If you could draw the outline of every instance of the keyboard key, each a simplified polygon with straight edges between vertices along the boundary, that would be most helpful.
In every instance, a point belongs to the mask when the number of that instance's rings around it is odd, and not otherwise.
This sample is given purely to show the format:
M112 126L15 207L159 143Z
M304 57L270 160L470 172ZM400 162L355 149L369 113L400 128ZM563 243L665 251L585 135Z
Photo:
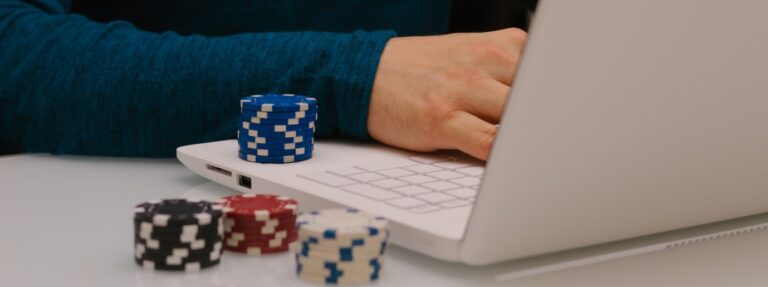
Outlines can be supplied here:
M402 197L400 198L399 198L387 201L387 203L396 207L408 209L415 207L422 206L426 204L427 203L421 200L409 197Z
M413 156L409 158L413 161L421 163L428 164L453 160L453 158L441 155L433 154L425 154L423 155Z
M375 173L365 172L363 173L355 174L348 176L350 178L360 182L367 182L385 179L385 177Z
M447 180L466 176L464 175L456 172L450 171L437 171L439 172L434 172L426 174L428 176L436 178L442 180Z
M460 200L452 200L454 201L449 201L441 203L439 205L445 208L454 208L458 207L467 206L471 205L471 203L466 201Z
M419 164L421 165L417 165L406 167L406 169L416 173L429 173L431 172L440 171L441 169L431 165L425 164Z
M461 186L449 182L443 181L435 181L437 182L426 183L421 185L421 186L437 191L442 191L451 189L455 189L461 187Z
M352 185L345 186L341 188L347 191L379 201L388 200L396 198L401 197L399 194L369 185L365 184L354 184Z
M471 167L467 167L456 169L457 172L462 173L466 175L477 177L483 175L485 168L482 166L469 166Z
M409 210L415 213L425 213L432 212L440 210L440 207L435 205L423 205L425 206L416 207Z
M398 179L414 184L419 184L436 181L436 179L427 176L421 175L415 175L411 176L407 176Z
M441 193L437 192L431 192L433 193L428 193L415 196L417 197L415 198L421 199L429 203L434 204L435 204L447 201L455 200L455 197Z
M436 167L447 170L452 170L460 168L468 167L474 165L472 163L464 161L450 161L448 162L442 162L434 164Z
M355 182L346 178L342 177L332 174L324 172L314 172L312 173L299 174L298 176L323 184L333 187L339 187L347 185L354 184Z
M379 187L386 189L390 189L407 185L409 185L408 183L395 179L383 179L385 180L381 180L370 182L370 184Z
M405 176L413 175L414 173L410 171L400 168L396 168L394 169L390 169L378 171L378 173L386 176L392 178L397 178Z
M348 167L346 168L340 168L328 170L329 173L331 173L342 176L346 176L350 175L364 172L365 171L352 167Z
M381 162L377 162L366 164L361 164L356 166L357 168L362 169L368 171L376 171L388 169L404 167L409 166L416 165L419 163L406 159L399 159L401 160L396 160Z
M455 189L446 191L443 193L449 194L458 198L465 199L472 198L476 197L477 193L477 190L472 189L468 188L458 188L460 189Z
M392 191L394 191L403 195L408 196L412 196L420 194L432 192L432 190L423 187L412 185L408 186L405 186L392 189Z
M478 186L480 183L480 179L475 177L464 177L462 178L461 178L450 180L451 182L464 186Z

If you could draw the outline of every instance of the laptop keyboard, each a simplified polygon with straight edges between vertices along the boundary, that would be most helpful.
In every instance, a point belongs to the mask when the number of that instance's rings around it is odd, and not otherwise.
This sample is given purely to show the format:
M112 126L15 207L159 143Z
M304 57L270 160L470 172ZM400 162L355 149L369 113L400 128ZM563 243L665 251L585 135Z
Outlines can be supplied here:
M373 200L384 202L395 207L417 213L435 212L441 210L469 206L474 203L485 167L479 161L460 159L450 156L436 155L416 156L405 159L394 160L385 162L378 162L322 171L298 174L299 176L334 188L366 197Z

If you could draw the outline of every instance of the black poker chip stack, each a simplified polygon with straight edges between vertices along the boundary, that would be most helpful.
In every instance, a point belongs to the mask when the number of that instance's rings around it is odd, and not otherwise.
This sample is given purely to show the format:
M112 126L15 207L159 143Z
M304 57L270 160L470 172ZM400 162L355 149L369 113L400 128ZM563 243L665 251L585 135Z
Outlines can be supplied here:
M216 265L220 262L223 248L222 244L224 232L223 217L223 211L221 205L207 201L191 199L165 199L146 202L136 206L134 217L135 234L134 239L134 258L137 264L146 269L155 270L182 271L196 271Z

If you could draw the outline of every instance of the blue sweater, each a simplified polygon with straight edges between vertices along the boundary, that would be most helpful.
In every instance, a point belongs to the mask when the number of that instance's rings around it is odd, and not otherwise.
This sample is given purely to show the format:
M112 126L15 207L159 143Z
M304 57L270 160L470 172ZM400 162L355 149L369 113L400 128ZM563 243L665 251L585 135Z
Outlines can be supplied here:
M372 84L381 52L388 39L397 35L445 33L450 0L218 0L147 0L75 1L74 7L66 0L0 0L0 154L23 152L40 152L118 156L165 157L174 156L176 146L233 138L238 119L238 98L254 93L285 92L310 95L319 99L320 115L316 130L319 136L367 139L366 121Z

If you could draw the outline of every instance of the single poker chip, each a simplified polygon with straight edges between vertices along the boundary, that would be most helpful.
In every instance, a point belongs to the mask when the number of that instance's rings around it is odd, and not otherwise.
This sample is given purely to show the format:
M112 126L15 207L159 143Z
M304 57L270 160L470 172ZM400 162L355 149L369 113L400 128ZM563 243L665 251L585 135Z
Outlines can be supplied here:
M282 131L278 132L274 131L266 131L249 129L239 128L239 135L246 135L252 138L256 138L259 137L273 139L271 138L283 139L301 137L307 138L312 137L315 131L314 127L310 128L286 131Z
M277 125L306 125L310 122L315 122L319 118L317 113L314 114L314 117L292 118L259 118L252 113L241 118L243 121L252 124Z
M307 243L302 243L300 250L296 253L307 258L313 258L327 261L338 262L344 262L364 260L368 260L380 257L384 252L383 248L364 249L360 248L342 248L336 251L314 250ZM381 245L385 247L385 244Z
M137 233L145 233L151 235L170 235L193 234L208 234L217 232L223 228L223 218L220 217L218 221L213 224L203 225L191 224L171 226L156 226L150 222L142 221L134 221L134 227Z
M241 145L244 143L250 143L272 145L276 145L290 143L308 143L313 142L314 135L304 136L288 137L290 138L281 137L273 138L261 137L257 137L249 136L247 132L242 133L238 129L237 135L238 141Z
M239 158L246 161L258 163L288 163L304 161L309 159L312 157L312 153L308 153L306 154L293 156L291 155L271 157L265 157L248 154L245 154L239 151Z
M353 285L368 284L378 280L379 276L378 272L369 275L351 276L321 276L310 273L305 273L299 272L298 275L301 279L307 282L315 284L325 284L348 285Z
M148 239L140 238L137 234L134 237L134 242L138 244L144 244L148 249L157 250L164 250L162 251L172 250L176 248L188 248L192 250L200 250L209 249L213 248L216 244L222 242L223 237L211 239L197 239L190 242L181 242L177 240L166 240Z
M243 194L225 197L221 200L221 204L225 209L228 217L233 216L240 218L253 218L254 221L265 221L282 216L294 216L298 214L298 202L290 197L265 194Z
M327 276L341 276L346 275L353 276L361 274L371 274L374 272L380 272L383 268L383 260L377 260L376 264L371 264L368 262L343 262L344 265L339 265L339 263L329 262L318 264L318 260L312 261L303 261L297 258L297 272L304 272Z
M243 121L256 122L260 122L264 119L278 119L282 120L297 119L302 119L306 118L313 119L318 119L318 110L312 110L292 112L272 112L254 111L242 110L240 118Z
M190 224L205 225L211 224L220 218L223 214L220 205L207 201L196 199L164 199L162 200L154 200L137 205L134 211L134 221L141 221L150 222L154 225L161 226Z
M223 249L219 250L206 252L205 254L195 254L185 257L169 255L165 255L150 253L145 253L141 256L136 256L135 259L150 260L154 262L161 262L170 265L180 265L184 264L188 262L210 261L219 260L223 254Z
M238 151L242 153L259 156L271 157L291 155L295 156L298 155L311 154L313 151L313 147L301 148L285 150L277 149L250 149L241 147Z
M273 228L276 230L295 230L296 222L296 216L292 214L278 215L274 215L270 218L265 220L257 220L254 214L245 215L234 215L234 214L227 217L224 222L224 232L234 232L232 231L250 233L265 233L261 228Z
M275 247L275 243L281 246L284 244L289 244L297 240L297 235L294 233L282 233L282 235L279 233L272 236L248 236L241 233L238 233L233 235L226 237L225 243L231 246L235 246L242 243L251 245L260 246L266 246Z
M305 252L313 251L314 252L329 253L338 255L338 254L351 256L353 254L383 254L386 249L388 241L370 242L364 245L342 246L332 247L332 245L321 245L313 244L307 241L300 240L297 244L300 244L300 249L297 249L297 252L301 252L304 256L309 256Z
M282 232L297 233L295 222L295 220L292 221L295 223L279 223L276 225L271 224L261 225L263 226L241 224L239 225L226 226L224 234L238 233L242 233L251 236L271 236L278 232ZM260 222L256 222L257 225Z
M317 250L335 251L344 248L381 248L382 244L386 244L389 232L387 231L376 236L368 238L350 238L345 240L339 239L323 239L313 236L299 236L300 242L309 244L312 249Z
M388 222L382 217L373 215L354 209L327 209L300 214L298 219L297 226L300 236L313 236L324 239L339 239L346 240L354 238L361 238L372 237L382 233L386 233Z
M291 226L284 227L278 226L267 226L251 228L246 227L238 229L233 227L229 229L230 231L224 233L226 234L234 232L242 233L252 235L272 235L279 232L284 232L297 233L295 225Z
M212 261L206 260L190 262L185 262L180 265L169 265L164 262L160 261L160 262L152 260L146 259L141 259L135 258L135 262L144 269L149 270L177 271L196 272L206 268L212 267L219 264L221 260L216 260Z
M263 95L253 95L241 99L241 108L244 110L251 110L269 112L288 112L305 111L317 107L317 101L315 98L291 94L265 94Z
M298 254L294 254L294 258L297 264L300 264L307 268L317 269L338 270L352 270L370 268L382 269L385 259L382 257L376 258L372 258L368 260L362 260L347 262L342 262L330 261L314 258L309 258L301 256Z
M311 121L305 124L298 125L283 125L275 124L277 125L259 124L251 123L247 121L243 121L241 124L241 128L248 130L254 130L262 132L282 132L302 130L315 129L315 122Z
M272 254L279 253L288 252L290 249L289 245L286 245L274 248L255 246L240 246L236 247L228 246L225 243L224 248L227 251L246 254L247 255L255 255Z
M309 265L304 265L298 262L297 267L297 273L304 273L311 274L317 276L322 276L326 277L330 276L341 277L354 277L369 276L381 272L381 266L375 267L377 266L362 265L361 263L360 267L356 267L348 269L334 268L317 268L313 266Z
M239 241L249 241L253 242L270 240L275 239L283 239L290 238L294 240L298 239L297 232L288 230L283 230L270 234L258 234L248 233L234 232L225 234L225 238L234 240Z
M193 250L186 248L177 248L166 250L152 250L141 244L135 244L134 253L134 257L142 259L152 259L153 261L168 260L168 262L180 262L183 260L218 260L222 254L223 246L221 241L209 249L197 250Z
M268 240L250 241L240 241L230 238L224 241L225 246L232 247L249 247L272 248L276 248L288 246L296 240L296 236L292 235L291 237L285 238L276 238Z
M219 240L223 237L223 233L214 232L210 233L186 234L179 234L175 235L167 234L152 234L139 232L139 233L134 234L139 238L146 240L156 240L160 241L169 242L190 243L197 240L203 240L212 241Z
M283 150L292 150L300 148L312 148L314 143L314 139L310 138L309 140L297 143L283 143L279 142L275 143L257 143L254 141L250 142L246 140L238 140L238 143L241 149L246 149L250 151L260 149Z

